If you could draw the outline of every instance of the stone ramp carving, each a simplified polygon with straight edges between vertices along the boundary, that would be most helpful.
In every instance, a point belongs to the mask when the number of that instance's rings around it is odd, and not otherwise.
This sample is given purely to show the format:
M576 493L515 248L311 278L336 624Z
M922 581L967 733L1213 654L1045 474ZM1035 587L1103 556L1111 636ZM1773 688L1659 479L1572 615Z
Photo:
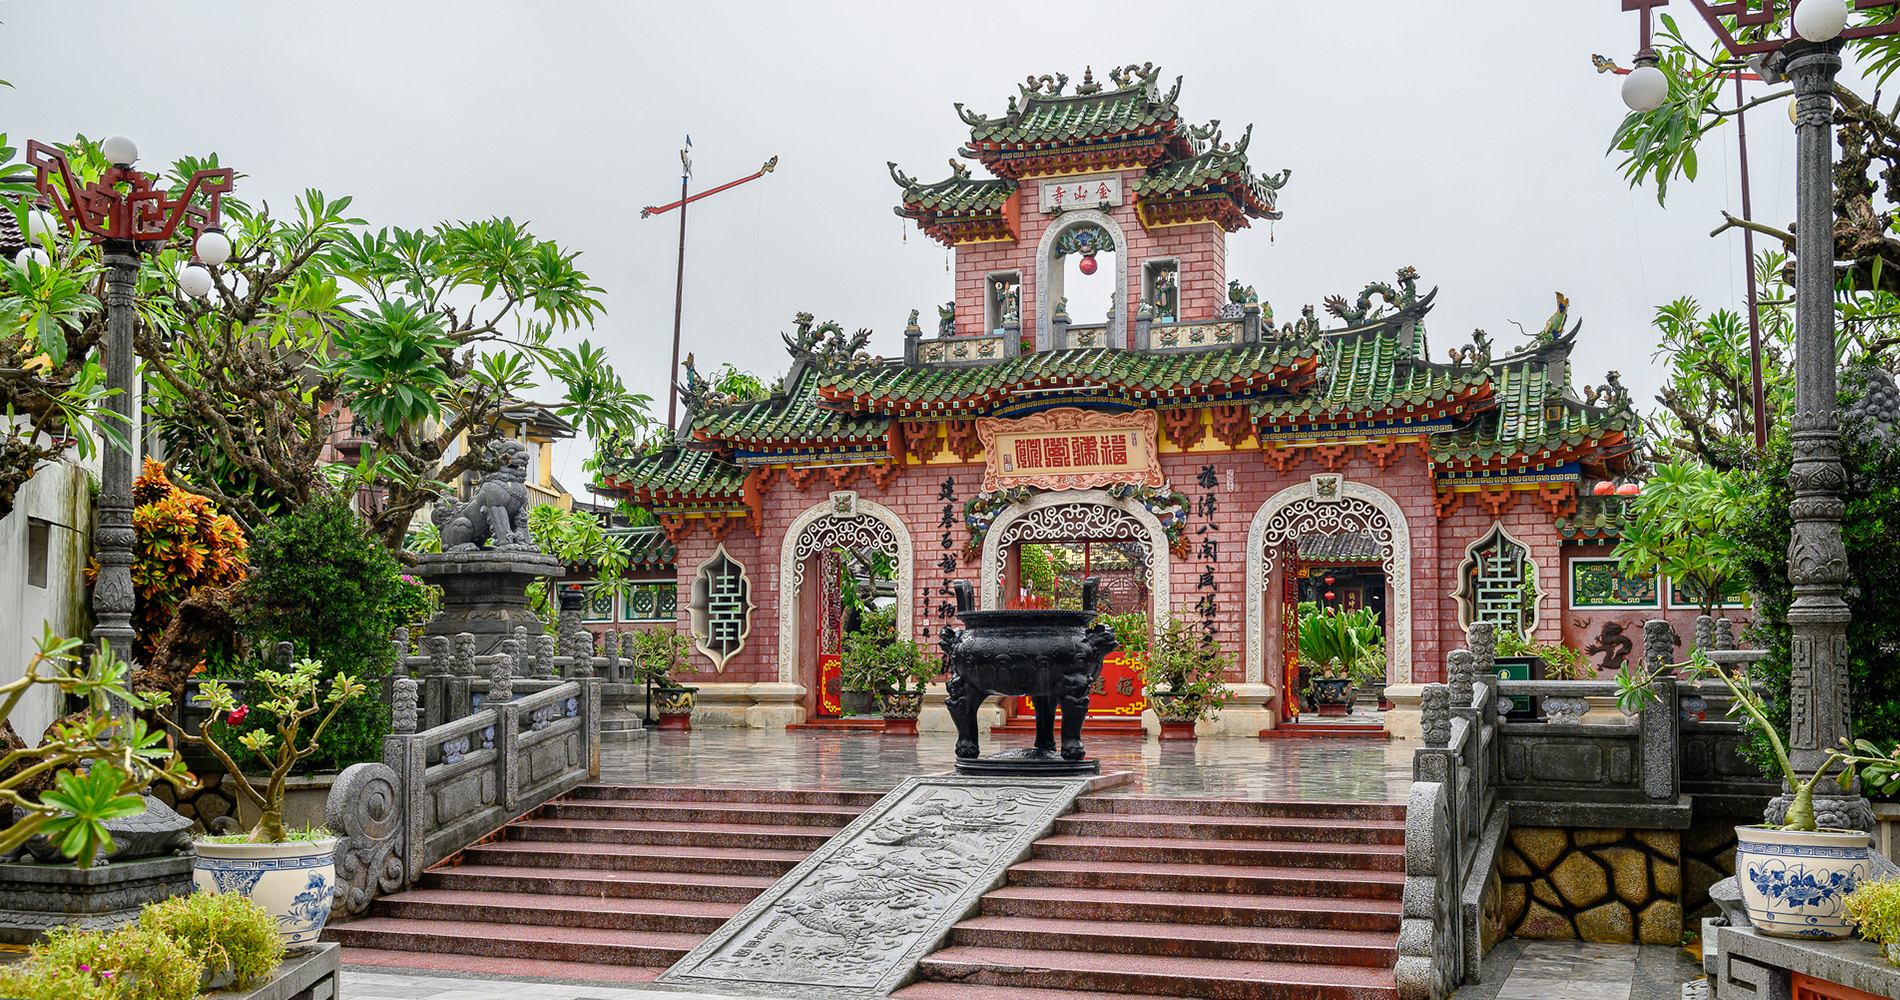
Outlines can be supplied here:
M952 927L971 914L984 894L1000 885L1008 868L1022 860L1091 785L1091 779L1017 779L934 776L908 779L753 901L657 980L660 984L727 994L831 1000L881 1000L913 980L921 959L941 947Z

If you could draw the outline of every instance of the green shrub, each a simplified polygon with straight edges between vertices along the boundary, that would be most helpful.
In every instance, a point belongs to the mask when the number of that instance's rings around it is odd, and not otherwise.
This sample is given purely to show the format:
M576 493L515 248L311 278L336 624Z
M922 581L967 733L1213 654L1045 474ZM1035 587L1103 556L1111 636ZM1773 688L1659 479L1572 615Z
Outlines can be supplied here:
M147 905L140 915L139 927L162 934L180 943L215 980L228 970L236 978L232 989L251 989L281 962L286 947L271 915L248 897L237 893L212 893L200 892Z
M258 575L246 589L246 604L239 619L245 632L258 646L258 652L238 666L237 675L248 680L260 669L282 669L261 655L282 640L294 644L297 659L319 659L325 664L324 681L347 672L376 689L378 679L387 674L394 660L389 641L394 628L410 624L419 597L416 585L404 581L401 564L370 533L345 496L331 495L314 499L295 512L259 527L249 553ZM372 697L345 706L325 732L315 754L299 762L297 774L336 769L364 760L380 759L382 737L387 733L387 710ZM232 736L254 731L275 732L277 720L253 710ZM261 760L239 760L246 766L261 766Z
M107 932L53 928L44 943L32 947L26 960L0 968L0 995L19 1000L192 1000L197 994L205 966L189 948L165 934L134 925Z
M1145 653L1149 647L1149 619L1147 613L1140 611L1133 611L1117 615L1102 615L1096 622L1107 627L1116 635L1118 643L1117 651L1129 655Z
M1897 965L1895 947L1900 945L1900 879L1890 878L1881 880L1861 883L1858 888L1844 899L1844 905L1850 918L1856 923L1861 937L1885 945L1889 962Z
M873 691L885 682L887 652L896 640L895 608L879 609L866 606L858 613L856 629L845 635L840 660L841 688L850 691Z

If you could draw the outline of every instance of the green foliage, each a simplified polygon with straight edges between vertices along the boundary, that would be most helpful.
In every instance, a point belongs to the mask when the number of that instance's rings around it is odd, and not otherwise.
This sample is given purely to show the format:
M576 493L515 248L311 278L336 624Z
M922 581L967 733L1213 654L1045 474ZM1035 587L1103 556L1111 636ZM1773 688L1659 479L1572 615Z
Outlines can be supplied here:
M1354 611L1342 611L1336 608L1319 609L1313 602L1302 602L1297 606L1300 655L1325 677L1337 677L1351 671L1372 648L1383 650L1383 631L1373 610L1365 607Z
M1219 643L1191 615L1191 608L1184 608L1180 616L1172 615L1154 631L1150 651L1138 667L1145 691L1152 695L1158 692L1178 696L1185 707L1195 711L1200 718L1212 718L1233 696L1226 686L1224 676L1233 663L1232 658L1223 654Z
M162 465L148 458L133 487L134 523L137 539L132 574L135 593L134 622L137 632L134 649L141 662L152 663L154 649L162 633L170 623L178 606L199 589L226 587L246 579L248 542L236 520L219 512L212 501L173 486ZM191 665L154 664L162 670Z
M1581 652L1560 643L1533 642L1514 630L1504 629L1497 636L1495 654L1501 656L1537 656L1546 664L1545 680L1594 680L1596 669Z
M298 510L259 527L250 552L258 574L247 586L239 618L246 635L260 644L291 642L297 655L325 663L327 679L347 673L371 683L388 673L394 659L389 639L394 629L411 623L416 597L416 585L403 580L402 565L372 537L344 496L318 495ZM387 731L387 712L373 699L347 704L326 732L316 752L299 762L299 773L338 769L362 760L381 759L381 740ZM274 730L278 722L265 710L251 717L238 733ZM266 664L256 656L240 665L239 678L254 677Z
M235 978L230 988L240 990L251 989L271 973L282 960L286 948L273 916L243 893L199 892L146 905L141 913L137 926L176 941L216 980L228 971Z
M757 376L737 369L732 364L728 363L713 373L709 380L715 393L729 396L737 403L757 401L770 398L771 388Z
M141 814L145 807L140 795L123 790L125 775L113 769L100 768L93 771L60 771L55 776L55 787L40 794L40 802L64 812L45 821L40 830L68 857L89 860L99 851L112 851L114 844L104 822Z
M623 582L632 557L624 537L607 533L598 517L580 510L563 510L552 504L542 503L529 509L529 528L538 544L565 564L592 567L599 584L610 587ZM545 619L551 619L554 610L548 606L549 581L541 580L529 586L530 606Z
M1018 547L1019 578L1022 587L1028 590L1031 596L1045 603L1041 606L1054 608L1057 594L1057 574L1047 546L1025 544Z
M418 304L399 299L377 303L354 322L337 331L331 340L336 353L330 369L341 376L344 390L352 394L352 411L380 425L386 437L394 438L425 420L440 418L452 381L439 365L441 353L455 350L458 342L444 334L440 315L424 312Z
M1648 181L1655 183L1659 205L1665 202L1668 182L1678 175L1693 182L1697 172L1696 146L1706 134L1720 127L1727 120L1712 113L1727 81L1711 67L1710 60L1690 46L1682 37L1673 18L1666 14L1659 17L1657 48L1660 57L1659 66L1669 81L1669 97L1654 111L1629 113L1613 135L1608 152L1622 152L1626 156L1620 167L1634 188ZM1720 52L1719 45L1710 47L1712 52Z
M1843 904L1849 918L1858 925L1858 934L1864 939L1877 942L1885 946L1886 957L1891 964L1900 965L1896 958L1900 958L1900 878L1888 878L1883 880L1861 882L1854 892L1844 898Z
M1117 615L1103 615L1097 619L1097 623L1106 626L1115 634L1118 644L1118 651L1130 655L1144 653L1149 650L1149 618L1145 612L1132 611Z
M188 946L161 932L134 925L111 931L80 931L66 926L48 930L46 942L32 946L25 960L0 967L0 995L21 1000L191 1000L196 997L204 966Z
M635 647L632 657L633 678L639 683L650 683L657 688L668 688L678 686L672 677L676 673L686 672L693 645L691 637L676 631L669 625L657 625L634 631Z
M888 684L887 661L889 650L896 641L895 608L880 609L865 606L858 611L856 628L845 635L840 658L841 689L853 691L875 691L880 685Z
M1703 464L1681 463L1658 466L1643 485L1643 492L1628 503L1628 522L1622 527L1617 552L1619 571L1626 576L1644 576L1659 572L1678 583L1691 584L1702 602L1701 613L1712 615L1725 583L1744 571L1736 533L1749 493L1745 475L1738 472L1722 472Z

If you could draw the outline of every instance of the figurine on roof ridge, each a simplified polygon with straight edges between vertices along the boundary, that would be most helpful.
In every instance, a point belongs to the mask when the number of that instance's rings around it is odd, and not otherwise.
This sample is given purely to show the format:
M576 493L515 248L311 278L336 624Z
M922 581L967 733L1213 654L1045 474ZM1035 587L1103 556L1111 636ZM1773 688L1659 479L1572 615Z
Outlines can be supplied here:
M1418 271L1407 265L1396 272L1399 289L1380 281L1371 283L1362 290L1355 304L1349 306L1342 296L1329 296L1324 300L1327 311L1352 327L1385 314L1386 309L1397 310L1415 303L1418 298L1417 291ZM1371 306L1371 298L1376 294L1384 299L1385 307L1375 312Z

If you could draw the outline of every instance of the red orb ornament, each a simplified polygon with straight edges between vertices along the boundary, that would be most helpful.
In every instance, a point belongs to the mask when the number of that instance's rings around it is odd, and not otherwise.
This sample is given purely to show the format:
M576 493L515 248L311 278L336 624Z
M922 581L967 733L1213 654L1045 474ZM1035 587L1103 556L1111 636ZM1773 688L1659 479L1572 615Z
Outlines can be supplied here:
M1595 484L1593 491L1595 495L1608 495L1614 492L1615 488L1615 484L1609 481L1603 481Z
M1335 577L1330 575L1324 577L1324 582L1329 585L1333 584L1335 581Z
M1633 483L1626 483L1616 489L1616 494L1627 496L1640 494L1641 487L1637 484Z
M1091 255L1082 257L1078 264L1080 272L1085 275L1091 275L1097 271L1097 263L1094 257Z
M1336 596L1334 592L1329 590L1330 591L1325 592L1324 596L1326 600L1334 600Z

